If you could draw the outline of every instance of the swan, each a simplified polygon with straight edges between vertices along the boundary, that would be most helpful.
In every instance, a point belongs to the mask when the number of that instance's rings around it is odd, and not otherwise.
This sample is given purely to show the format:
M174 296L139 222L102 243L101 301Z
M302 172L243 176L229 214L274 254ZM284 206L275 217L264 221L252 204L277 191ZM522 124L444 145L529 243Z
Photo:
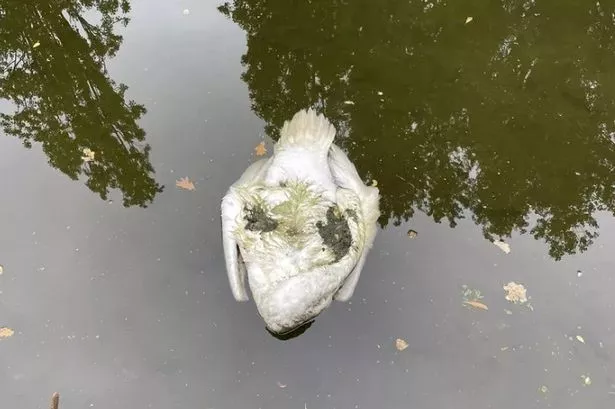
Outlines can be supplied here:
M377 221L380 215L378 188L363 183L353 164L346 155L334 142L336 130L329 120L311 109L303 109L285 122L271 156L251 164L228 190L221 202L222 239L227 275L233 296L237 302L249 301L248 286L253 297L259 314L270 331L276 334L286 334L313 320L334 301L346 302L350 299L356 287L368 253L372 247L378 230Z

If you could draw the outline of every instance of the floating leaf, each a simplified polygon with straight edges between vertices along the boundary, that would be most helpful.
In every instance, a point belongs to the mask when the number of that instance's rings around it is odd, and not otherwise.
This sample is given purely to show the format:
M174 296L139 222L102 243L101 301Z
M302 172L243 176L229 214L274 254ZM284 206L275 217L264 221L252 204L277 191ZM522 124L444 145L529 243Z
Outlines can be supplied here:
M0 339L3 338L8 338L14 335L14 330L10 328L6 327L0 327Z
M465 21L465 24L467 24L471 22L472 20L473 22L473 17L467 17Z
M543 393L544 394L546 394L548 391L548 387L544 385L542 385L539 389L539 391Z
M4 271L4 267L0 264L0 275L2 275Z
M354 105L355 103L353 101L349 100L345 101L344 100L344 104L349 105Z
M254 149L257 156L262 156L266 154L267 152L267 150L265 146L265 142L263 141L259 143Z
M33 44L32 48L36 48L40 46L40 42L37 41L37 42Z
M499 240L493 242L494 245L499 248L505 253L507 254L511 252L510 245L500 240Z
M522 304L527 302L527 290L522 284L518 284L514 282L510 282L502 288L507 292L506 297L505 295L506 300L510 301L516 304Z
M398 338L395 343L396 348L398 351L402 351L406 349L409 345L405 340Z
M577 335L576 338L579 342L584 343L585 343L585 341L583 337L581 335Z
M195 187L192 181L190 181L188 177L184 177L179 180L176 181L176 186L182 188L182 189L191 190L191 191L195 190Z
M584 385L588 386L591 385L592 381L590 377L587 375L582 375L581 377L583 380Z
M287 386L287 385L282 383L279 381L278 380L277 385L278 387L282 388L286 388Z
M407 236L412 239L416 238L418 235L418 234L415 230L409 229L407 233Z
M464 303L473 307L485 310L489 310L488 309L487 305L475 300L471 300L469 301L465 301Z

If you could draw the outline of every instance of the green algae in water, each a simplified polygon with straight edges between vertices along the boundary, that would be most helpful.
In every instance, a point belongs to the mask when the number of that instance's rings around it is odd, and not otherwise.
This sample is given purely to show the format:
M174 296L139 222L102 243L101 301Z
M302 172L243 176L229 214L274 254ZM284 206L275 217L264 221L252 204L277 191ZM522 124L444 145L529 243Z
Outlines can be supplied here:
M323 240L324 244L328 247L332 249L335 257L335 262L338 261L348 253L352 242L352 237L348 222L344 215L339 213L338 209L335 207L329 207L326 214L327 224L324 224L321 220L316 224L319 234Z

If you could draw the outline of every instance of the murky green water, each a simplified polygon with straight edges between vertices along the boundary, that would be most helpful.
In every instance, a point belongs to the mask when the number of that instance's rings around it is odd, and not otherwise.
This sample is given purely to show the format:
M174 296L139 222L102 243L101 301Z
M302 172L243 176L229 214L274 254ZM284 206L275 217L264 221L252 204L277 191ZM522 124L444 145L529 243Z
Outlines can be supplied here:
M56 2L0 0L0 266L0 326L16 330L0 342L0 400L14 407L43 407L53 391L60 390L68 407L259 407L266 408L417 407L609 407L615 395L612 316L615 164L615 3L572 1L237 1L230 3L192 1L65 0ZM219 199L254 157L253 150L265 134L275 141L279 127L299 109L311 106L326 114L338 128L338 140L367 182L373 179L381 191L382 229L352 303L332 306L301 338L284 343L267 335L252 305L234 303L224 274L219 227ZM535 310L512 308L504 299L502 285L515 280L526 284ZM481 287L487 312L462 308L461 288ZM175 181L188 175L196 184L195 192L178 189ZM512 254L504 254L489 242L498 238L512 244ZM408 350L394 350L396 337L407 339Z
M220 9L247 32L248 50L241 59L255 112L266 122L271 135L300 107L315 105L321 108L347 137L343 144L366 177L376 179L383 194L383 226L390 220L408 220L416 208L453 225L462 217L472 217L488 237L508 236L512 231L524 231L548 242L553 258L588 248L599 230L593 212L614 209L615 124L614 120L615 82L615 21L613 4L570 1L445 2L401 1L379 3L366 1L292 2L234 1Z
M571 1L525 1L453 3L445 2L272 2L238 1L222 5L219 10L246 31L248 51L241 58L254 112L266 122L267 134L275 138L280 125L302 107L315 106L330 117L345 138L342 143L367 179L376 179L382 192L383 227L391 221L408 220L417 208L454 226L461 217L472 217L488 237L506 237L513 231L522 231L547 241L553 258L588 248L600 229L593 215L598 210L614 211L615 160L614 107L615 24L612 4ZM85 175L89 189L105 199L109 190L120 189L126 206L146 206L162 189L155 180L143 129L137 123L146 110L144 105L124 97L125 85L114 82L105 69L105 59L114 56L123 41L113 22L128 22L129 1L60 2L54 5L5 1L2 7L0 97L15 103L16 111L2 114L4 133L20 138L26 146L41 143L52 165L73 179ZM83 148L97 151L96 162L83 165ZM88 4L101 13L102 21L87 20Z

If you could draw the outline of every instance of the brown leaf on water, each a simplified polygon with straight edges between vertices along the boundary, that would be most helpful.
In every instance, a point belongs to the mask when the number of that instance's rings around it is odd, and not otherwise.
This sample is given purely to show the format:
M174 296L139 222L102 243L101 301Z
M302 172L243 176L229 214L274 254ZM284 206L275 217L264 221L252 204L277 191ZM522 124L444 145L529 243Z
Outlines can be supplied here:
M464 303L471 306L479 309L488 310L488 309L487 305L475 300L471 300L469 301L464 301Z
M0 327L0 339L3 338L8 338L14 335L14 330L10 328L6 327Z
M184 177L179 180L176 181L176 186L181 188L184 189L194 191L192 190L195 190L194 182L190 181L188 177Z
M265 142L263 141L259 143L254 149L257 156L262 156L266 154L267 152L267 150L265 146Z
M405 340L398 338L395 343L396 348L398 351L402 351L406 349L409 345Z

